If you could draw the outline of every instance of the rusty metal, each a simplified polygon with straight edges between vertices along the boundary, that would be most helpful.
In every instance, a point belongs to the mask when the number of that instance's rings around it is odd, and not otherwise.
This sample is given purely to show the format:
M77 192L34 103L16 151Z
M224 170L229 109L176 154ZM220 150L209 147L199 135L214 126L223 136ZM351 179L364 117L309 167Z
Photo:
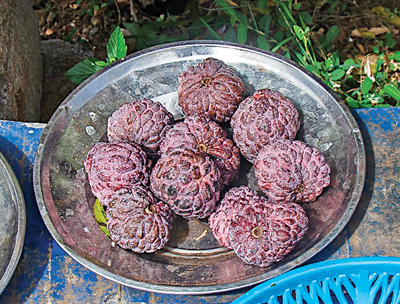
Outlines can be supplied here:
M26 216L24 198L18 182L10 166L4 156L0 152L0 294L3 292L10 280L14 272L20 258L23 246L26 226Z
M213 41L197 41L168 44L136 53L100 71L80 85L59 107L47 125L41 137L34 164L34 190L42 218L53 237L70 256L91 270L114 281L134 288L162 293L183 294L206 294L238 289L259 283L302 264L326 247L343 229L352 215L360 199L365 177L365 156L363 143L359 128L347 108L330 89L309 73L284 57L250 47ZM331 167L331 184L315 202L304 205L310 222L309 230L302 241L282 261L267 268L245 265L231 250L221 247L213 237L206 220L185 220L176 216L169 243L163 249L153 254L135 254L130 251L111 246L111 242L100 230L94 219L92 211L95 200L87 183L82 163L93 144L105 138L108 117L121 105L135 98L146 98L161 102L178 120L183 116L177 103L178 75L191 66L209 57L220 59L237 70L245 85L245 94L250 95L256 90L268 87L278 91L292 99L300 114L302 124L297 138L321 150ZM242 162L240 177L232 185L247 184L257 189L253 168L249 163Z

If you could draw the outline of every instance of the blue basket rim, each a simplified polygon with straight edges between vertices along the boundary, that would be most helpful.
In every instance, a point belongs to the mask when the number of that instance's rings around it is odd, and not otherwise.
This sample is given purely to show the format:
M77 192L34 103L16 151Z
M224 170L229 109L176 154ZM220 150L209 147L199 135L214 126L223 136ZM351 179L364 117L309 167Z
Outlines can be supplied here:
M300 278L305 285L312 280L307 280L307 278L313 277L317 280L323 277L319 275L334 277L343 274L351 274L356 272L363 268L367 267L375 272L387 272L391 274L400 273L400 257L395 257L377 256L375 257L355 257L333 260L328 260L314 263L296 268L266 281L251 289L231 303L232 304L257 303L255 302L251 302L261 295L274 294L280 294L285 290L290 288L293 289L297 287L292 283L298 282Z

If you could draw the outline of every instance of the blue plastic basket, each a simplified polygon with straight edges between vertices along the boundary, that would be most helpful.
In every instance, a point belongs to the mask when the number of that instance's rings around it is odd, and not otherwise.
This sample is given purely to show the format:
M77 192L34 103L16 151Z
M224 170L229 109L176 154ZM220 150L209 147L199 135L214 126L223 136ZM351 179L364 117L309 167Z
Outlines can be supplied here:
M394 257L363 257L361 258L352 258L320 262L295 269L265 282L255 287L231 303L234 304L259 304L263 303L274 304L312 304L332 304L336 303L345 304L355 303L360 304L364 304L375 303L379 304L388 303L396 304L400 303L400 258Z

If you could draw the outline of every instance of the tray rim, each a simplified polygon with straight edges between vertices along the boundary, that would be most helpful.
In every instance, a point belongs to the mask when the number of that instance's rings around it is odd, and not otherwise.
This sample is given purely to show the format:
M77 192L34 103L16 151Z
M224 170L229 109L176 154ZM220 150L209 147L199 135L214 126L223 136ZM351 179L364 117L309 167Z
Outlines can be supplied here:
M358 124L348 108L335 92L331 89L317 77L293 61L281 55L254 47L231 42L212 40L191 40L158 45L135 52L105 67L88 78L74 89L59 106L52 116L42 133L35 156L33 171L34 190L39 210L45 224L51 235L65 252L81 265L114 282L130 287L145 291L167 294L196 295L217 293L231 291L256 285L301 265L318 253L332 242L345 227L355 211L362 194L365 182L366 168L366 160L364 144ZM203 286L193 286L155 285L126 278L105 270L76 252L64 243L47 211L41 187L41 154L43 147L50 135L50 131L52 126L70 100L74 98L77 93L94 79L124 61L150 53L176 47L186 47L195 45L214 46L225 46L264 54L286 63L301 71L320 85L335 99L347 121L352 129L358 156L357 163L358 174L352 195L344 214L345 214L324 239L317 243L306 252L281 267L268 272L268 276L253 280L247 279L242 281L220 285L213 285L213 290ZM304 259L299 263L300 258Z
M11 279L16 269L22 253L24 242L26 230L26 209L25 202L22 190L13 170L4 155L0 151L0 161L4 166L13 185L13 189L15 192L15 199L17 206L17 214L18 225L17 232L15 240L15 246L7 267L4 273L0 279L0 296L7 286Z

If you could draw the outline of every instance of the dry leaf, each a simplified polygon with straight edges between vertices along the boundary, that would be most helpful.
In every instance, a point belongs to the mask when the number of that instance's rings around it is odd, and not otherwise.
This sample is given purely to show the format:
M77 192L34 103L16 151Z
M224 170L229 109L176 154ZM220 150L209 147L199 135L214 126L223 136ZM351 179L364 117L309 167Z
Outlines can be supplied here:
M49 36L53 34L53 30L50 28L48 28L45 33L48 37Z
M372 8L372 11L381 16L382 20L383 20L390 24L400 27L400 17L395 14L392 14L391 11L384 7L380 6L375 6L377 7Z
M74 10L76 10L79 6L76 4L70 4L69 7Z
M230 6L234 6L236 7L239 5L237 4L231 0L226 0L226 1Z
M361 37L365 38L376 39L376 35L380 35L388 32L388 28L386 27L374 27L369 29L367 28L354 29L351 33L351 36L354 37Z

